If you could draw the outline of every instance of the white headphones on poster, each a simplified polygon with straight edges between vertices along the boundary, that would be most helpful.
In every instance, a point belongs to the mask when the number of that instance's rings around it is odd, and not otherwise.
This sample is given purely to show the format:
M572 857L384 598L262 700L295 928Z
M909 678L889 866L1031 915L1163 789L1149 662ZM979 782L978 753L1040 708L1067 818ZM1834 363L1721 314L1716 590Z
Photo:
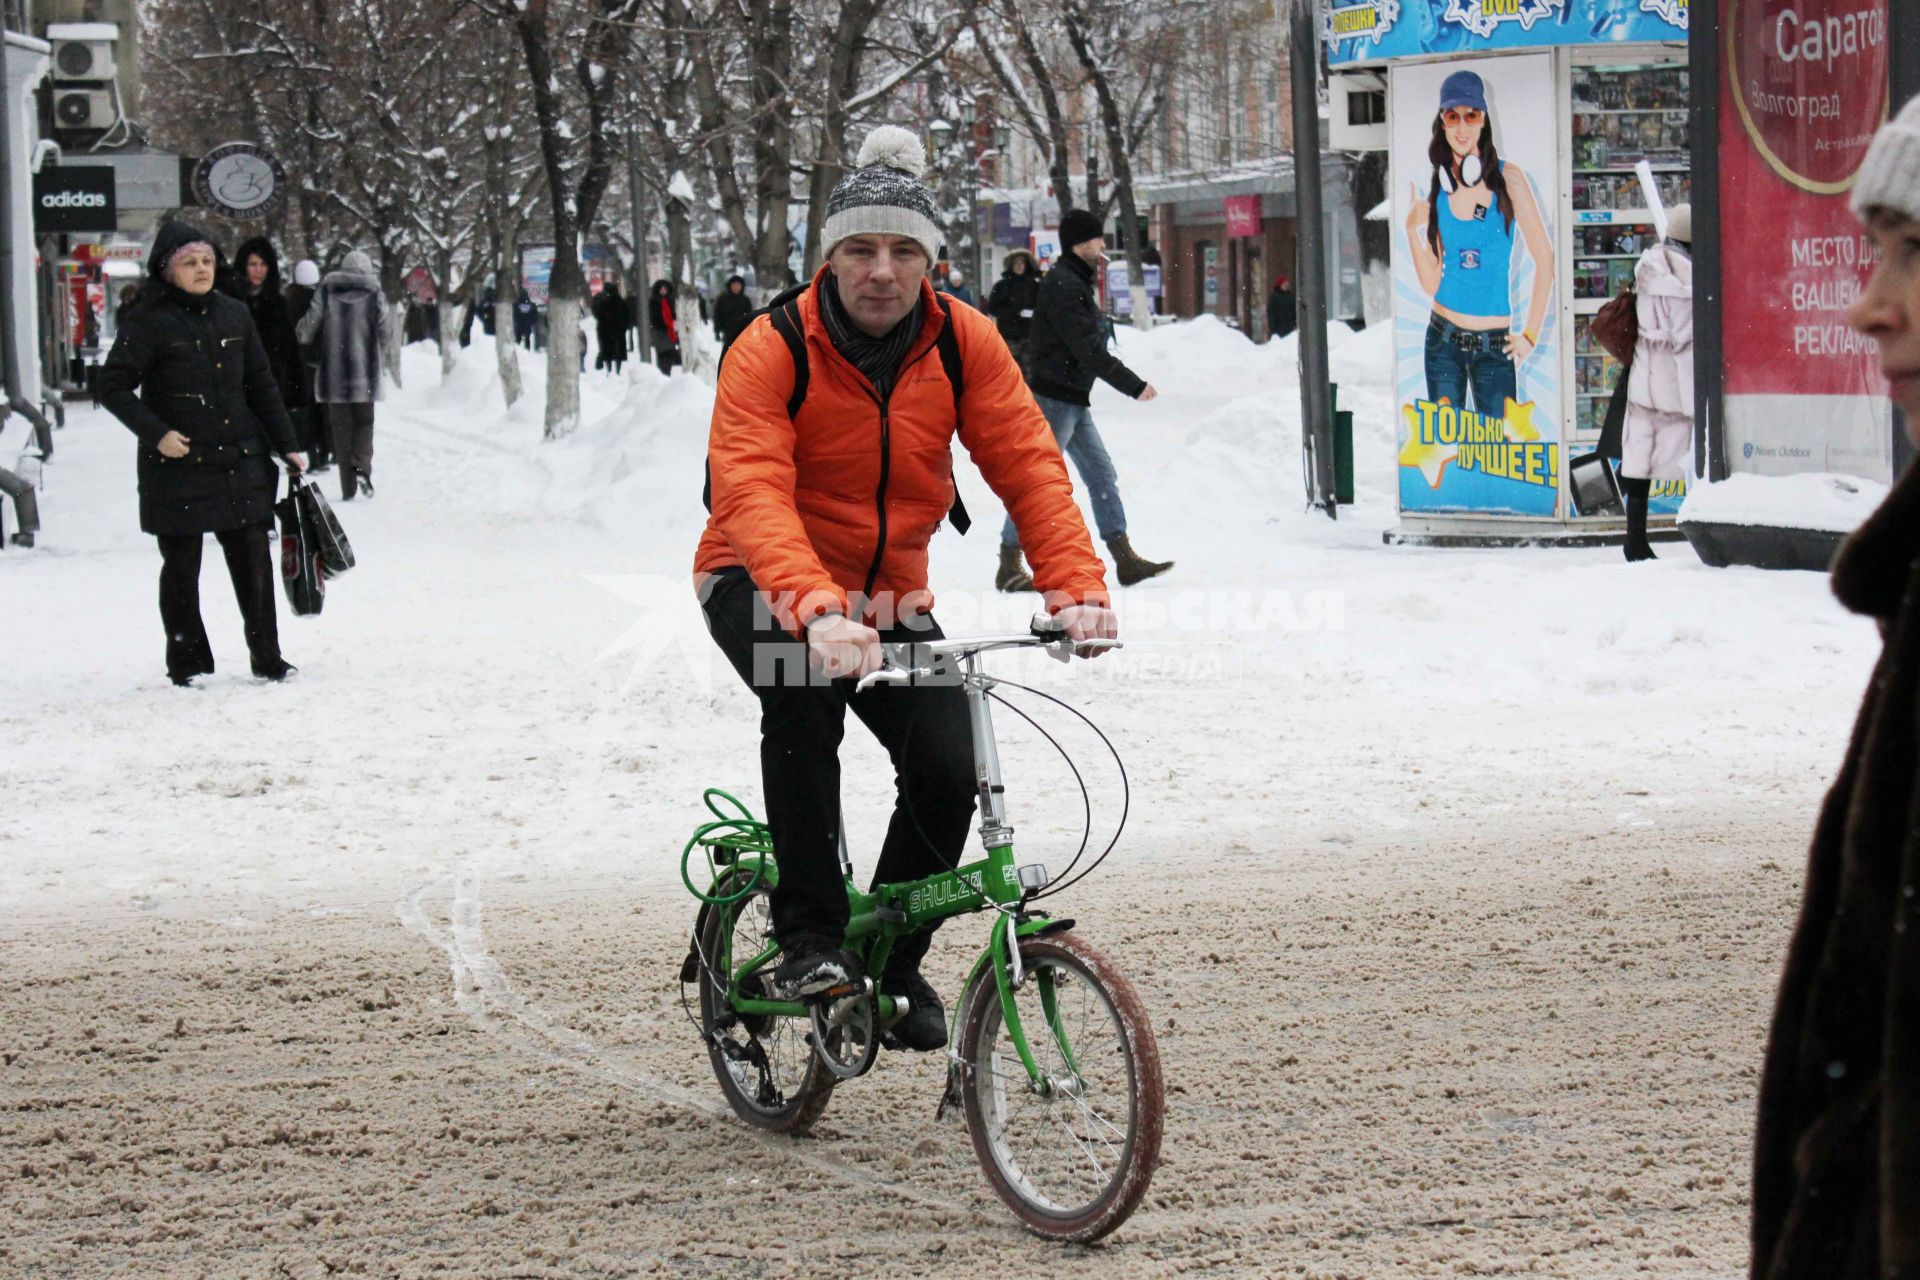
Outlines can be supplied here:
M1461 181L1465 186L1470 187L1477 184L1483 175L1484 165L1477 152L1466 156L1461 163ZM1450 166L1436 167L1436 177L1443 191L1449 195L1454 194L1455 186Z

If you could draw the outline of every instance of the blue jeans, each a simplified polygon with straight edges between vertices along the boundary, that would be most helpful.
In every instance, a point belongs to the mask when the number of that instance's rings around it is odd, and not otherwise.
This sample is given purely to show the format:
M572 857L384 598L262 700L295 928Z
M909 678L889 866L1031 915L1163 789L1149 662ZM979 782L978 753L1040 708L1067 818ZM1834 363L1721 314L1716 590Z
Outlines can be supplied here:
M1036 395L1035 399L1053 432L1063 454L1072 459L1092 502L1097 529L1103 541L1126 534L1126 514L1117 487L1117 473L1092 419L1090 408ZM1004 525L1002 539L1004 545L1018 547L1020 543L1016 527L1010 515Z
M1482 332L1463 329L1435 313L1432 317L1425 338L1425 367L1428 399L1435 403L1445 399L1456 408L1468 408L1467 391L1471 384L1473 410L1490 417L1504 417L1506 399L1517 398L1517 375L1512 359L1502 348L1509 330Z

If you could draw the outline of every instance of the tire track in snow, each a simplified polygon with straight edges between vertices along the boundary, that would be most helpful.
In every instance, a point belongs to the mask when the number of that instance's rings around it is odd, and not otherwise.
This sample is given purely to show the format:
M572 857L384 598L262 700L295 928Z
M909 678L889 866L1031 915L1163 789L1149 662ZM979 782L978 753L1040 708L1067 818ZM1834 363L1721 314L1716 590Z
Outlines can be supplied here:
M910 1184L884 1179L844 1159L803 1149L794 1140L761 1132L738 1120L726 1104L707 1098L613 1057L590 1038L550 1018L515 989L486 946L476 871L463 865L450 876L451 900L445 929L430 916L424 902L433 891L449 885L449 877L437 877L411 889L395 908L402 925L449 955L456 1004L484 1031L511 1039L535 1057L630 1090L654 1102L695 1113L831 1177L1009 1230L1012 1226L976 1207L929 1193Z

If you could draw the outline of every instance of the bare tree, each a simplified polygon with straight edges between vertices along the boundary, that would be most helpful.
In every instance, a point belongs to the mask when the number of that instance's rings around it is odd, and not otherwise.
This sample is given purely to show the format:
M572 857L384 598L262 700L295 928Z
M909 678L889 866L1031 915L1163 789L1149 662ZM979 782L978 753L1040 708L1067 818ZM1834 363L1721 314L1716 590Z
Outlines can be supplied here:
M580 233L594 222L612 176L615 147L611 118L621 76L629 59L639 0L515 0L505 15L519 38L528 74L553 231L554 255L548 302L548 384L544 435L550 439L569 435L579 424L580 317L586 295L586 280L580 258ZM570 64L570 82L563 82L557 68L562 57Z

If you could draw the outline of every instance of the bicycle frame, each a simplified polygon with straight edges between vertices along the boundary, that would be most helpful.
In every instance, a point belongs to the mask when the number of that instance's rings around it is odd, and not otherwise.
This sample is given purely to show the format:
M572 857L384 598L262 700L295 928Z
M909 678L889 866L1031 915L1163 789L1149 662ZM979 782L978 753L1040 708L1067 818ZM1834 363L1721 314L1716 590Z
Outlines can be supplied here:
M975 961L954 1010L955 1026L971 992L989 969L1000 999L1003 1024L1036 1090L1048 1085L1034 1058L1013 995L1027 977L1019 957L1017 940L1063 926L1061 922L1023 911L1028 892L1014 857L1013 829L1006 820L1004 781L994 735L989 695L996 682L981 670L979 647L955 654L965 665L960 677L969 705L981 838L987 854L980 860L918 880L876 885L871 893L858 891L842 856L851 913L846 935L849 946L862 954L869 972L880 973L897 939L950 917L991 909L997 912L987 947ZM715 959L730 972L729 1001L739 1014L806 1018L810 1011L806 1002L774 1000L744 993L743 986L779 956L779 945L772 943L738 965L731 954ZM1068 1067L1078 1069L1056 1008L1052 984L1043 982L1039 996L1051 1033ZM770 885L777 883L777 867L771 857L758 852L726 860L729 867L758 874ZM893 998L877 993L877 1016L884 1021L897 1014ZM1035 643L1029 637L974 643L993 648ZM907 683L914 673L892 683Z

